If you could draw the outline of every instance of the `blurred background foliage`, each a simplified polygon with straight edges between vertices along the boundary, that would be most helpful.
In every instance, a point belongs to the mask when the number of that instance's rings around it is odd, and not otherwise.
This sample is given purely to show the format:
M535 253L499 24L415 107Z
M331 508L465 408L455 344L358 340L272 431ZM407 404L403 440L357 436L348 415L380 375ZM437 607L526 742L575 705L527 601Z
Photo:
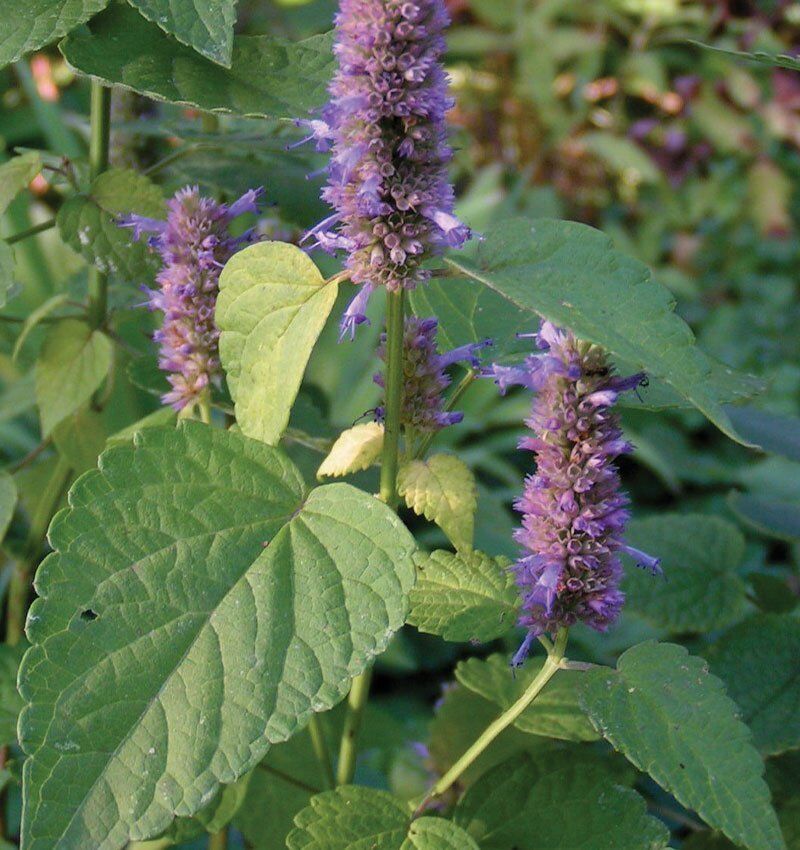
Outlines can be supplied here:
M704 653L723 629L752 614L793 611L800 597L800 440L796 437L800 412L800 240L800 72L743 62L701 46L800 54L800 3L778 0L449 0L453 24L447 63L452 79L456 183L462 216L478 231L507 214L575 219L601 227L623 251L647 262L709 354L762 380L765 391L751 404L778 419L743 408L738 425L769 451L753 453L728 441L695 411L647 411L634 399L624 411L625 428L638 450L622 469L638 518L686 513L705 535L675 551L675 538L663 540L667 595L681 616L663 610L636 576L629 583L630 603L620 623L607 637L576 629L577 655L605 662L639 639L668 636ZM87 410L57 430L51 443L40 442L31 374L49 320L68 314L86 293L86 264L50 229L14 245L16 295L0 312L0 444L4 463L15 475L21 500L5 545L4 583L37 515L37 498L65 452L74 475L92 466L108 438L158 409L158 381L149 337L154 322L135 284L112 285L112 331L119 344L111 401L100 414ZM269 206L257 225L266 236L291 241L325 214L319 198L321 157L304 149L286 151L298 133L290 124L224 116L213 120L193 111L114 90L112 163L146 172L169 192L191 182L225 200L256 184L266 186ZM509 647L452 645L406 628L380 662L376 705L370 708L360 778L410 798L478 733L487 712L481 698L459 686L447 690L431 728L428 723L457 658ZM43 151L45 169L2 218L5 237L50 220L87 170L88 88L53 48L0 71L0 158L24 148ZM465 421L439 437L440 448L457 451L475 470L481 486L475 545L489 553L514 556L512 499L519 493L530 460L515 449L530 398L512 395L500 403L490 382L477 382L462 399ZM351 344L336 344L336 327L328 327L313 357L286 444L311 480L322 457L312 449L371 411L378 400L374 351L382 307L377 297L370 309L376 320ZM280 779L292 765L303 775L311 757L305 737L273 750L263 770L256 770L237 824L255 848L282 847L281 831L292 815L275 804L295 795L302 806L310 789ZM240 0L238 30L245 33L278 33L294 39L330 29L334 0ZM649 800L690 848L710 847L691 819L651 784ZM782 789L795 767L788 756L771 761L773 789ZM702 592L722 588L735 600L716 618ZM417 526L430 547L446 543L433 526ZM714 556L745 534L738 559ZM515 731L527 747L556 745ZM322 259L323 271L336 271L334 261ZM445 733L443 715L455 724ZM702 570L687 570L705 557Z

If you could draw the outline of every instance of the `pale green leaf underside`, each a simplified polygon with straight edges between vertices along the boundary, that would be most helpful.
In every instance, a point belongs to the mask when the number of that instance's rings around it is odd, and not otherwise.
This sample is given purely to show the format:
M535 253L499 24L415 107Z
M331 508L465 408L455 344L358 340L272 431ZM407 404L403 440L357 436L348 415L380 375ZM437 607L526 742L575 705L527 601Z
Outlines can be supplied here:
M147 19L156 23L165 31L211 60L224 66L230 66L233 44L233 28L236 18L236 0L127 0Z
M310 355L336 299L337 285L326 283L313 261L296 246L278 242L261 242L237 253L227 264L220 277L220 291L216 308L216 323L220 330L220 357L227 376L229 389L235 402L237 422L246 435L271 444L277 443L286 427Z
M0 543L3 540L14 513L17 499L17 492L16 485L12 476L4 470L0 470Z
M40 170L41 166L41 160L38 152L29 152L17 156L0 165L0 214L4 213L17 194L27 187ZM4 3L0 0L0 11Z
M581 673L574 671L560 671L545 687L535 701L515 722L515 726L523 732L566 740L579 741L596 741L599 737L578 703L578 685ZM504 711L511 707L523 694L543 666L540 658L530 660L522 669L512 672L507 656L495 654L486 659L471 658L458 664L455 677L465 687L492 702Z
M745 540L734 525L718 517L696 514L661 514L630 523L625 537L629 544L662 559L663 576L655 576L648 570L635 567L629 559L624 584L628 607L656 625L677 634L706 632L723 627L740 618L746 609L747 587L737 571L744 556Z
M674 302L669 291L654 281L647 266L614 249L610 239L598 230L575 222L513 218L495 224L471 256L452 255L446 260L452 268L500 293L519 308L536 315L573 330L577 336L602 346L629 365L666 384L701 411L727 435L742 443L724 410L711 377L712 363L696 346L690 327L674 312Z
M616 671L603 668L583 673L582 704L599 732L637 767L648 773L686 807L694 810L712 827L725 833L736 843L753 850L784 850L784 843L763 777L764 766L746 726L737 717L737 707L725 693L723 683L709 673L706 663L678 645L647 642L630 649L620 657Z
M130 445L113 448L101 456L100 469L81 477L70 492L70 507L56 516L49 534L55 553L40 566L28 629L33 646L24 660L19 682L26 705L19 727L26 754L23 832L27 850L119 850L128 839L148 838L166 828L174 816L191 816L211 798L220 783L230 783L255 766L271 743L286 740L307 722L312 712L329 709L345 695L350 679L362 671L404 621L413 573L413 539L394 514L376 499L343 483L320 487L305 497L300 473L281 452L238 434L187 422L177 429L146 429Z
M471 837L453 823L442 818L424 817L412 821L409 808L403 802L383 791L353 786L347 786L312 797L309 806L295 817L296 828L288 835L287 844L288 850L478 850L478 846Z
M0 34L0 67L15 61L28 52L41 48L73 29L107 6L110 0L31 0L27 3L16 0L0 0L0 20L4 21Z
M737 516L754 528L767 536L790 541L800 540L800 503L764 497L748 493L733 493L729 498L729 503Z
M101 332L93 329L87 324L77 319L64 319L53 325L48 332L36 365L35 385L43 435L48 436L55 426L87 402L102 383L108 373L112 359L112 342Z
M756 745L764 755L775 755L800 746L800 620L790 616L772 614L755 616L729 630L710 649L708 658L713 672L725 682L729 693L741 710L742 718L752 731Z
M247 36L234 38L230 69L223 68L177 42L125 4L117 4L92 20L86 32L75 33L61 43L61 50L68 62L80 72L131 89L155 99L178 103L209 111L230 112L251 117L296 118L325 102L328 83L335 67L330 37L324 34L296 43L269 36Z
M367 469L379 460L382 451L384 436L384 426L378 422L358 424L342 432L333 445L317 472L317 477L340 477Z
M457 550L471 549L473 540L475 513L477 506L477 487L473 473L463 461L453 455L437 454L425 460L413 460L401 465L398 476L398 491L408 505L414 512L439 525Z
M496 559L477 551L455 554L441 549L432 553L418 553L414 558L417 569L417 581L411 592L411 610L408 621L422 632L439 635L449 641L473 641L486 642L505 635L516 625L519 594L507 560L503 558Z
M480 844L481 850L636 850L661 850L667 846L669 834L665 826L647 814L644 800L634 791L616 784L613 774L591 765L569 764L562 766L556 757L535 762L530 756L522 754L492 769L468 790L456 808L454 820Z

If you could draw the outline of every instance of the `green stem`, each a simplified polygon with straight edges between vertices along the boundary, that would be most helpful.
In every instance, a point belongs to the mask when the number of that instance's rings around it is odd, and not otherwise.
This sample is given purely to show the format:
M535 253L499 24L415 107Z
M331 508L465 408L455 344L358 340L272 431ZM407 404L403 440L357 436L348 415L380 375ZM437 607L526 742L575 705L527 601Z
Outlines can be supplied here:
M174 842L169 839L163 838L139 842L130 842L127 846L127 850L165 850L165 848L172 847L174 846Z
M398 504L397 481L401 424L400 420L404 379L403 368L403 352L405 293L401 290L387 294L387 326L385 392L385 428L381 467L379 496L391 509L396 509ZM348 707L340 747L336 778L339 785L350 784L355 774L358 735L369 694L372 673L369 669L353 680L348 700Z
M404 290L387 294L387 328L385 390L385 429L380 480L380 497L386 504L395 509L398 503L397 486L397 476L399 463L400 421L403 383Z
M11 245L37 234L52 229L56 224L56 219L54 218L33 226L25 230L7 237L5 240L7 244Z
M341 740L336 779L337 785L346 785L351 783L355 774L358 737L369 694L372 672L371 667L353 680L349 696L346 716Z
M69 465L64 459L60 458L49 480L32 517L24 553L16 565L8 589L6 629L6 642L10 645L16 645L21 639L24 632L32 574L38 562L50 521L57 508L69 479L71 471Z
M428 793L416 811L416 815L422 813L430 803L444 794L475 761L492 742L507 728L512 725L531 704L550 680L560 668L564 657L568 634L567 629L560 629L553 650L545 660L543 667L520 698L485 729L483 733L436 783Z
M90 179L93 181L108 168L109 159L111 89L93 79L91 86L90 138L89 153ZM89 322L95 328L102 326L106 318L108 298L108 276L92 266L89 270Z
M312 717L308 728L316 758L322 770L323 778L327 788L332 789L336 787L336 779L334 774L329 750L321 718L315 714Z
M227 850L228 846L228 829L226 827L221 830L209 836L208 845L208 850Z

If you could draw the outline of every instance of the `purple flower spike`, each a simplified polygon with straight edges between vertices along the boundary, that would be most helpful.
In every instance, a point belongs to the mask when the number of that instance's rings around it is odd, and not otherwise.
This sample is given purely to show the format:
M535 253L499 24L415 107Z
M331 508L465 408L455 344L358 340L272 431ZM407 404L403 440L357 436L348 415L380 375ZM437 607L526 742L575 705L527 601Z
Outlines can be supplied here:
M444 410L443 392L452 382L445 369L457 362L464 362L476 368L480 365L476 353L493 343L489 340L465 345L443 354L437 353L436 336L439 322L434 318L421 319L412 315L405 320L403 367L404 373L401 425L419 432L434 432L463 421L463 413ZM378 355L385 361L386 335L382 334ZM376 420L382 421L384 413L383 406L376 409ZM383 374L377 374L374 379L379 386L384 387Z
M149 296L148 309L164 312L164 322L153 338L160 344L159 367L166 372L172 389L162 397L163 402L180 410L196 402L211 385L220 381L222 374L218 350L219 332L214 323L214 311L218 293L220 272L229 258L244 245L254 241L253 231L249 231L238 237L232 237L229 228L234 218L246 212L256 212L263 190L250 190L229 206L201 196L198 187L187 187L178 191L168 203L168 213L166 222L132 216L120 222L121 226L131 227L137 240L144 233L151 233L150 244L161 253L163 264L156 278L159 288L154 290L143 287Z
M341 0L336 22L336 47L338 70L330 87L331 100L319 120L297 122L311 131L308 141L316 140L318 149L333 145L323 197L336 211L336 216L311 231L313 247L347 251L346 264L354 284L371 284L392 290L411 289L431 276L422 264L449 246L460 247L469 237L469 231L453 214L453 191L446 172L453 154L447 142L446 114L451 106L441 59L445 49L443 33L449 22L444 0Z
M530 648L531 638L581 621L602 632L616 620L625 598L619 587L622 573L619 552L627 552L641 564L656 571L659 561L624 544L623 534L628 518L628 498L622 491L614 459L632 448L622 437L618 419L611 409L621 391L638 386L643 376L625 379L614 376L606 355L600 347L579 341L570 333L544 321L536 338L542 353L527 357L524 368L496 367L483 373L496 381L503 390L517 383L537 391L527 424L535 434L522 440L520 446L536 454L536 471L526 479L525 490L515 506L522 515L522 525L514 536L523 548L523 554L513 567L523 602L520 623L530 630L513 663L519 664Z

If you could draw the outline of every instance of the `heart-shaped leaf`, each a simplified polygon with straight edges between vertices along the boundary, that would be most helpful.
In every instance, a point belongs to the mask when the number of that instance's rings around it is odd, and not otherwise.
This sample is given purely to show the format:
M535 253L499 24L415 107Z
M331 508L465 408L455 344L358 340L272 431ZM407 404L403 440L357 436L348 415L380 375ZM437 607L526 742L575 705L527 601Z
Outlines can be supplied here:
M221 783L232 783L259 762L271 743L287 740L316 712L332 708L404 621L413 573L413 539L394 513L375 498L345 484L333 484L305 493L300 473L280 451L238 434L187 422L177 429L146 429L129 445L112 448L100 458L100 468L81 477L70 492L69 508L57 515L49 531L54 552L40 567L27 629L32 645L20 674L21 693L28 704L19 723L22 745L29 756L24 769L23 843L28 850L119 850L128 839L144 839L164 831L174 816L191 816L209 801Z

